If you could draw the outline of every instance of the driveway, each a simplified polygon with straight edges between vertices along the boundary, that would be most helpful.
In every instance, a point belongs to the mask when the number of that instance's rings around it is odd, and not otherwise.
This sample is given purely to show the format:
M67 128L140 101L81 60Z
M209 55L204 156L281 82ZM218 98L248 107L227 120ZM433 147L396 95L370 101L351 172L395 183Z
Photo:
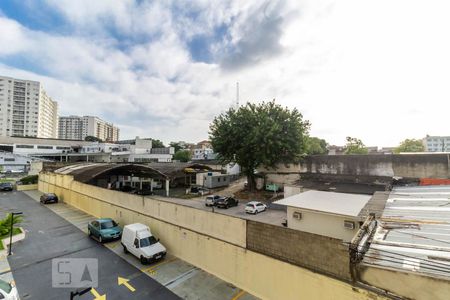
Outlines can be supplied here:
M70 293L73 289L52 287L52 258L92 258L98 260L98 288L76 299L125 299L129 298L136 299L180 299L174 293L121 258L100 244L92 240L75 226L44 206L40 204L22 192L11 192L0 195L0 207L3 213L14 211L20 211L24 213L24 222L20 225L26 230L26 239L13 245L13 255L8 258L21 299L70 299ZM118 276L130 280L127 285L118 285Z

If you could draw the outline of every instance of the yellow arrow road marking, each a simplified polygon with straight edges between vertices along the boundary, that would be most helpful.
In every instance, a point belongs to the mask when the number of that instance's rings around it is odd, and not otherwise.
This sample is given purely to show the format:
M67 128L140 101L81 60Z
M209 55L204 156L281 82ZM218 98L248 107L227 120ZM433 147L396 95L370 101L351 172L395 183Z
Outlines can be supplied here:
M95 298L93 299L96 300L106 300L106 294L102 295L101 295L93 288L92 287L91 292Z
M135 288L131 286L128 282L130 280L120 277L118 277L118 283L119 287L121 285L125 285L130 291L134 292L135 290Z

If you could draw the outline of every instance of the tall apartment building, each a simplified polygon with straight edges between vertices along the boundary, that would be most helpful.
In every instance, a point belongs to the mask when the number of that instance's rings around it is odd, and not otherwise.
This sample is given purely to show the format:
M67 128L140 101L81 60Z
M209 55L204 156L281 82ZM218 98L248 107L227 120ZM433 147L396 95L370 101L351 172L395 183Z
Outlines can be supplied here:
M26 136L44 138L57 138L58 134L58 109L57 102L52 100L47 94L39 82L12 78L10 77L0 76L0 135L5 136Z
M423 143L425 147L425 151L428 152L450 152L450 136L428 136L428 135L423 139Z
M59 138L61 139L84 140L88 136L93 136L98 138L104 141L110 142L114 142L118 141L119 137L119 128L115 126L111 123L105 121L97 117L93 116L69 116L65 117L59 117Z

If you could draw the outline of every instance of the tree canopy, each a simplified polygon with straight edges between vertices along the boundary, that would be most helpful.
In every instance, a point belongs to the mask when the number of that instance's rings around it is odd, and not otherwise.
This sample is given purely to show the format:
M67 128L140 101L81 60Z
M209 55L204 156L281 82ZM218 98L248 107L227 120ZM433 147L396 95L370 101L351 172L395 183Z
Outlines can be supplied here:
M310 155L316 155L327 154L328 152L327 148L328 144L324 139L322 139L315 137L307 137L305 141L306 143L306 153Z
M97 142L101 143L104 141L102 140L101 139L94 136L86 136L84 140L86 141L93 142Z
M163 142L161 140L157 139L152 139L152 148L165 148L165 146Z
M346 141L347 141L345 148L345 154L366 154L368 153L368 149L366 148L364 144L360 139L351 137L346 137Z
M184 148L179 144L181 143L177 142L170 142L169 146L174 148L175 153L176 153Z
M187 162L191 160L191 154L189 150L180 150L176 152L175 153L173 157L174 160L178 160L182 162Z
M405 140L401 142L399 146L394 149L394 153L407 152L421 152L425 151L425 148L423 143L422 140L418 139L405 139Z
M236 162L240 165L247 176L249 188L253 190L254 182L254 172L257 167L262 166L274 167L278 163L287 163L298 162L305 153L305 139L308 134L310 123L304 119L302 115L297 109L289 110L272 101L259 104L248 103L236 109L231 109L215 118L210 126L210 139L214 152L218 154L218 158L225 163Z

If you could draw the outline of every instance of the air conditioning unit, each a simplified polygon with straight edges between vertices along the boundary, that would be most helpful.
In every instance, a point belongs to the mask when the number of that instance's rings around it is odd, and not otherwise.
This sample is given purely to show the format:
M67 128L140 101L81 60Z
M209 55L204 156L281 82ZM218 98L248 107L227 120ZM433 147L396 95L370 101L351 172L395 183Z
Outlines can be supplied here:
M344 221L344 228L353 230L354 228L355 230L355 222L351 221Z
M294 212L293 214L293 218L299 220L303 219L302 218L302 213L300 212Z

